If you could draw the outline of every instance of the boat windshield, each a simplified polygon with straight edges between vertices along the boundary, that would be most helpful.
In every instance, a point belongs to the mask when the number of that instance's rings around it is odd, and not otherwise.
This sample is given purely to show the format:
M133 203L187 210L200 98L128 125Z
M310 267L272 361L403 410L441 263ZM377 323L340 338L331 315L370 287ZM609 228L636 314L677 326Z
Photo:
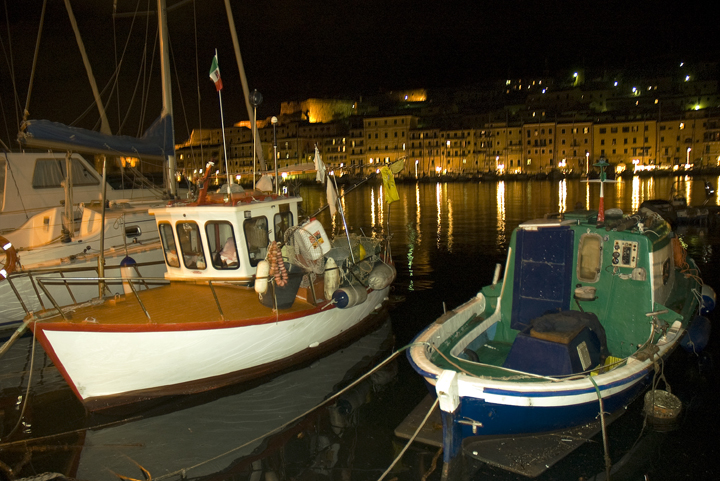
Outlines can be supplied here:
M161 223L159 226L159 232L161 236L163 248L167 265L173 267L179 268L180 267L178 255L172 228L170 224L166 223Z
M243 225L250 262L250 264L254 267L262 260L266 257L269 238L268 219L264 216L258 216L245 220Z
M191 269L206 269L206 263L199 228L195 222L178 222L176 228L178 239L182 253L183 261L186 268Z
M237 253L237 246L232 224L226 221L212 221L205 224L207 242L213 267L220 270L235 269L239 269L239 261Z
M293 217L292 212L286 211L288 212L281 212L274 215L274 237L275 241L280 242L284 242L284 238L285 232L289 227L293 226ZM284 206L289 207L286 203Z

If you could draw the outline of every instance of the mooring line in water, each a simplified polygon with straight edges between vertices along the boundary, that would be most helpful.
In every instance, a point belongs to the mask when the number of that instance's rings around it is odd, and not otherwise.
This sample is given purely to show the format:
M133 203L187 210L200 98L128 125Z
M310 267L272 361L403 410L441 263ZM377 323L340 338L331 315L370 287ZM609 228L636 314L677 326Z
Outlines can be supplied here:
M22 401L22 406L18 420L12 430L4 438L0 438L0 443L11 437L22 423L24 415L28 402L28 398L31 386L33 370L34 368L34 361L36 342L36 338L33 334L32 339L32 343L30 367L29 372L26 391ZM19 333L26 327L28 320L15 332Z
M179 469L173 472L165 474L154 479L159 481L179 475L184 477L190 471L206 464L222 458L250 445L264 439L269 436L281 431L287 427L297 422L306 416L326 405L357 385L361 382L396 358L397 356L418 343L411 343L399 349L372 369L350 384L312 408L297 416L291 420L269 431L264 434L231 449L223 453L189 467Z
M21 445L28 445L42 441L64 436L81 433L87 431L91 431L128 423L142 419L142 416L135 416L133 417L111 422L91 427L80 428L75 430L63 432L35 438L26 439L0 444L0 448L6 448Z
M405 446L384 473L378 479L378 481L382 481L389 472L391 471L407 450L415 439L417 437L432 413L439 403L439 398L436 398L433 404L417 428L413 435L408 441Z
M600 416L602 433L604 449L604 457L606 473L606 479L610 481L610 473L612 465L611 459L609 453L609 449L604 412L603 402L600 390L593 378L591 375L589 378L595 388L597 394L600 410Z

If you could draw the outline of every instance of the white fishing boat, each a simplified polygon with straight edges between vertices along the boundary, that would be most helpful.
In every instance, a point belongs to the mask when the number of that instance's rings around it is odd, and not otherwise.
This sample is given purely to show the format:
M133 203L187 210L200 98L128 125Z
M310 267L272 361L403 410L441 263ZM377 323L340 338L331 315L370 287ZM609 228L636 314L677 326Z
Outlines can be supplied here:
M298 226L298 197L243 190L235 186L236 192L207 194L203 191L196 202L171 201L167 206L152 209L160 232L169 284L141 292L133 286L153 279L133 279L128 282L133 288L132 294L106 298L102 302L37 312L28 320L35 335L80 400L92 409L155 397L198 392L264 375L316 356L354 335L386 302L395 273L386 239L351 236L346 233L331 241L317 220ZM63 278L43 278L38 284L85 282Z

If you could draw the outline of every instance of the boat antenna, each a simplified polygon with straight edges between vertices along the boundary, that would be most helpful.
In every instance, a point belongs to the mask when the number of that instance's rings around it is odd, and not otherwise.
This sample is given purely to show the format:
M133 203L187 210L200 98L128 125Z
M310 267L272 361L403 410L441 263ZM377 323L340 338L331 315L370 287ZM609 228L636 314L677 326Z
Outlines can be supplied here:
M212 62L209 76L214 83L218 93L219 99L221 123L221 127L223 142L224 161L227 178L227 192L230 194L232 182L227 162L226 138L225 134L223 110L222 100L222 96L221 94L223 86L219 68L217 50L215 48L215 55Z

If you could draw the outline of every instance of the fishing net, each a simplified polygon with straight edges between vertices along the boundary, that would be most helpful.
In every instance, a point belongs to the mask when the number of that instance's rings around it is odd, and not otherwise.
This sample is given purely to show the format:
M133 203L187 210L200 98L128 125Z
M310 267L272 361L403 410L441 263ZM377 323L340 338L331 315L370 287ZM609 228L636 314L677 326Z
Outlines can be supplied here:
M290 263L303 268L307 273L322 274L325 267L324 256L317 239L311 232L299 226L295 226L287 229L285 233L285 242L288 259Z

